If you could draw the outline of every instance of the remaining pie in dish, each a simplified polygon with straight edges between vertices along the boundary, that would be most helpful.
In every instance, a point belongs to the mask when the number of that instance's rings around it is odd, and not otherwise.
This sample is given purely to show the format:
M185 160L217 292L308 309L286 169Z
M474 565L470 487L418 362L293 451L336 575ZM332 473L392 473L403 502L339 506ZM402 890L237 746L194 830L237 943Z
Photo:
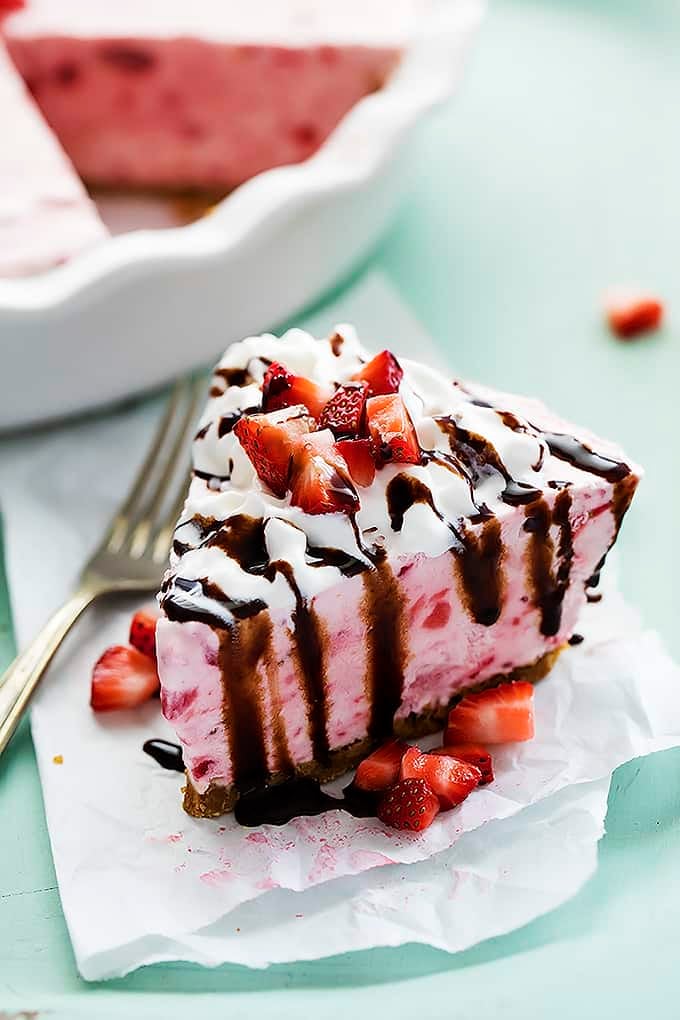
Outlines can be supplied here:
M4 216L0 214L0 252L12 253L14 232L23 234L22 244L35 249L1 267L3 275L18 275L56 263L105 233L74 176L69 182L68 202L76 190L81 207L56 235L57 214L43 234L31 217L43 191L51 197L57 188L53 180L54 157L44 160L42 152L62 146L79 175L90 185L118 188L175 190L198 189L221 195L266 169L305 160L318 149L347 112L363 97L381 87L394 69L415 29L417 16L431 0L197 0L26 0L22 9L5 17L1 28L12 59L46 121L40 126L37 110L30 111L35 124L30 137L15 133L19 118L31 100L17 88L0 102L0 124L22 175L3 174L4 203L13 211L12 234L5 238ZM59 181L71 174L62 158ZM37 190L35 201L28 191L29 182ZM28 209L23 221L17 210ZM0 81L8 73L0 67Z
M106 236L106 230L74 169L41 115L10 60L0 38L0 118L4 139L0 147L0 277L19 276L35 272L64 261Z
M187 774L185 810L197 816L215 816L231 809L238 796L298 773L326 780L345 771L388 735L415 736L442 726L449 705L465 691L519 678L535 680L545 675L574 630L579 613L621 526L641 474L616 447L556 418L540 403L448 379L416 362L397 359L386 350L373 357L361 347L351 326L340 326L329 339L316 340L302 331L252 338L230 347L215 371L211 393L194 445L194 476L176 532L172 560L161 590L157 645L163 712L180 737Z

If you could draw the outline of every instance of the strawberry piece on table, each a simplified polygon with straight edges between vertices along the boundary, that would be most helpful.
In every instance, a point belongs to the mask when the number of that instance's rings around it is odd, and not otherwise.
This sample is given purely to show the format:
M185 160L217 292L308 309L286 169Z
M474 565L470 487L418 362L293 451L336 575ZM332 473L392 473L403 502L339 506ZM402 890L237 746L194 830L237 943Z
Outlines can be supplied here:
M464 697L450 712L444 739L445 745L470 742L488 744L523 741L534 738L534 716L533 705L534 689L532 683L522 682L507 683Z
M389 350L383 350L357 372L353 378L357 380L362 380L368 383L370 394L374 396L398 392L403 376L403 371L395 356Z
M366 409L368 429L373 446L374 455L378 463L420 463L421 454L415 430L403 401L397 393L368 398Z
M284 497L288 488L293 452L300 436L310 433L310 422L303 407L290 408L291 416L287 418L282 417L282 413L247 415L242 416L234 427L234 432L259 477L272 491L277 497Z
M631 339L643 333L655 330L660 326L663 318L664 309L663 304L659 298L653 295L639 292L612 291L605 300L605 309L610 330L622 339Z
M129 641L132 646L155 661L156 657L156 649L155 640L156 626L160 613L150 610L138 610L133 616L130 627Z
M313 382L305 377L292 374L281 364L274 362L266 370L263 382L263 411L268 412L303 404L315 419L319 417L333 393L332 388Z
M365 405L367 397L368 385L364 380L339 386L335 393L324 407L319 420L319 428L330 428L337 436L356 436L360 434L363 426Z
M439 800L423 778L409 778L400 780L386 792L378 807L378 818L390 827L400 830L424 831L432 822L440 810Z
M348 467L353 481L360 486L367 487L373 483L376 471L375 461L373 457L371 440L366 439L349 439L338 441L335 445L336 450L340 453Z
M106 711L136 707L150 699L159 689L159 680L155 664L152 659L135 648L118 645L107 649L94 666L92 674L90 705L96 711Z
M430 788L438 796L441 810L448 810L461 803L481 781L481 771L473 765L454 758L422 752L417 748L410 748L402 758L400 775L402 779L424 779Z
M340 512L348 514L356 512L360 507L360 502L351 480L348 466L336 449L331 432L317 432L299 442L294 455L290 485L291 491L291 504L299 507L308 514L317 515Z
M360 789L367 791L382 791L394 784L399 778L402 759L410 746L401 740L393 739L382 745L358 765L353 784Z
M487 749L477 744L464 743L460 744L448 745L444 747L433 749L430 754L456 758L476 767L482 774L478 785L486 785L494 780L493 766L491 756Z

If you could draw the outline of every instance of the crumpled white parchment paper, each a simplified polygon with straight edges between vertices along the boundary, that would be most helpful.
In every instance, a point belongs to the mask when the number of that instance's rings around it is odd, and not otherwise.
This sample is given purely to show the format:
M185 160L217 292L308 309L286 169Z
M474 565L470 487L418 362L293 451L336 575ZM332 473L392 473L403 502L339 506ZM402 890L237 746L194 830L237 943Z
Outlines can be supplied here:
M680 743L680 673L653 634L641 632L634 615L612 589L601 603L586 608L580 626L585 642L566 651L536 693L537 735L533 742L498 749L494 757L497 778L419 836L394 832L372 819L357 820L339 811L282 826L243 830L231 818L197 821L181 812L180 775L163 771L141 752L142 742L150 736L173 737L154 702L135 712L96 716L88 708L90 667L106 645L125 641L131 605L107 604L90 611L66 641L43 684L33 710L33 728L62 903L80 971L88 979L111 977L158 960L182 959L212 965L230 961L257 967L383 945L419 941L453 951L513 929L570 898L594 871L611 770L631 758ZM25 639L59 601L118 500L141 455L159 406L154 403L4 444L0 481L9 537L9 571L19 636ZM390 346L427 358L432 345L383 279L369 276L335 308L322 311L310 326L321 331L339 319L354 321L365 335L389 337Z

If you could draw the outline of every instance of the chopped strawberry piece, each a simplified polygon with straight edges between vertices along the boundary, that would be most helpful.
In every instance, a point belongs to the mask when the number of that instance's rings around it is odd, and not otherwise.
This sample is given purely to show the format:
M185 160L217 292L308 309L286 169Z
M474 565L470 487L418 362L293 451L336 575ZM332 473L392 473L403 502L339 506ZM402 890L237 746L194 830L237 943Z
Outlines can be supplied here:
M476 767L456 758L430 754L421 751L417 748L410 748L402 758L400 775L402 779L424 779L439 799L441 810L451 809L461 803L481 781L481 771Z
M159 680L155 664L151 658L133 647L117 645L107 649L94 666L92 674L90 705L96 711L105 711L135 707L150 699L159 689Z
M421 454L415 430L403 401L397 393L372 397L367 401L366 410L369 434L372 442L374 455L378 463L396 462L401 463L419 463Z
M356 771L354 785L362 790L371 791L381 791L386 789L399 779L401 762L404 755L410 746L401 740L393 739L384 744L360 763Z
M281 364L274 362L268 368L263 379L263 411L268 412L303 404L315 419L319 417L332 394L331 387L315 383L305 377L292 374Z
M139 610L133 616L130 627L129 641L132 646L155 661L156 657L156 645L155 640L156 626L159 616L158 612L147 610Z
M0 17L3 17L5 14L22 9L25 5L25 0L0 0Z
M661 325L664 311L663 304L659 298L653 295L639 292L627 292L619 291L610 293L605 302L605 308L608 322L611 330L622 339L631 339L643 333L655 330Z
M360 486L367 487L371 485L375 477L376 468L370 440L366 439L350 439L339 441L334 445L348 466L353 481Z
M377 814L380 820L390 827L401 830L423 831L430 825L440 810L440 804L438 798L423 778L407 778L399 781L386 792L379 805Z
M312 434L299 444L294 455L291 477L291 503L309 514L316 515L340 512L350 514L360 509L360 502L351 480L347 464L336 449L331 432L319 432Z
M403 376L403 371L395 356L387 349L378 354L354 375L353 379L366 381L369 386L370 394L374 396L398 392Z
M450 712L444 740L445 745L470 742L490 744L529 740L534 736L533 685L527 682L514 682L505 684L464 697Z
M486 785L494 780L493 765L490 753L483 747L477 744L466 743L462 744L447 745L441 748L433 749L430 754L452 757L476 767L481 773L480 785Z
M282 418L282 412L274 414L243 415L236 424L233 430L261 480L269 487L276 496L283 497L287 492L290 475L293 451L299 437L310 432L310 421L302 407L291 408L291 417Z
M339 387L324 408L319 421L319 428L329 428L338 436L356 436L360 434L363 426L365 405L367 397L368 383L360 381L347 384Z

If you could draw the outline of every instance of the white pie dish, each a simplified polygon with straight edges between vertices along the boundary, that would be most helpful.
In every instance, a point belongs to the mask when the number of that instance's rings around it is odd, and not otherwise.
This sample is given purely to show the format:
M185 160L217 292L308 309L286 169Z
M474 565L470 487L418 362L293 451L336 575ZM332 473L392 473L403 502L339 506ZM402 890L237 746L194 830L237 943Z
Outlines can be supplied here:
M483 0L435 0L401 66L387 86L355 105L317 154L305 163L265 172L234 191L206 217L188 226L164 230L140 230L114 237L62 267L29 279L0 281L0 429L49 420L116 401L164 383L184 371L215 358L228 342L265 330L300 309L344 274L385 228L404 190L406 143L425 114L454 93L466 50L481 16Z

